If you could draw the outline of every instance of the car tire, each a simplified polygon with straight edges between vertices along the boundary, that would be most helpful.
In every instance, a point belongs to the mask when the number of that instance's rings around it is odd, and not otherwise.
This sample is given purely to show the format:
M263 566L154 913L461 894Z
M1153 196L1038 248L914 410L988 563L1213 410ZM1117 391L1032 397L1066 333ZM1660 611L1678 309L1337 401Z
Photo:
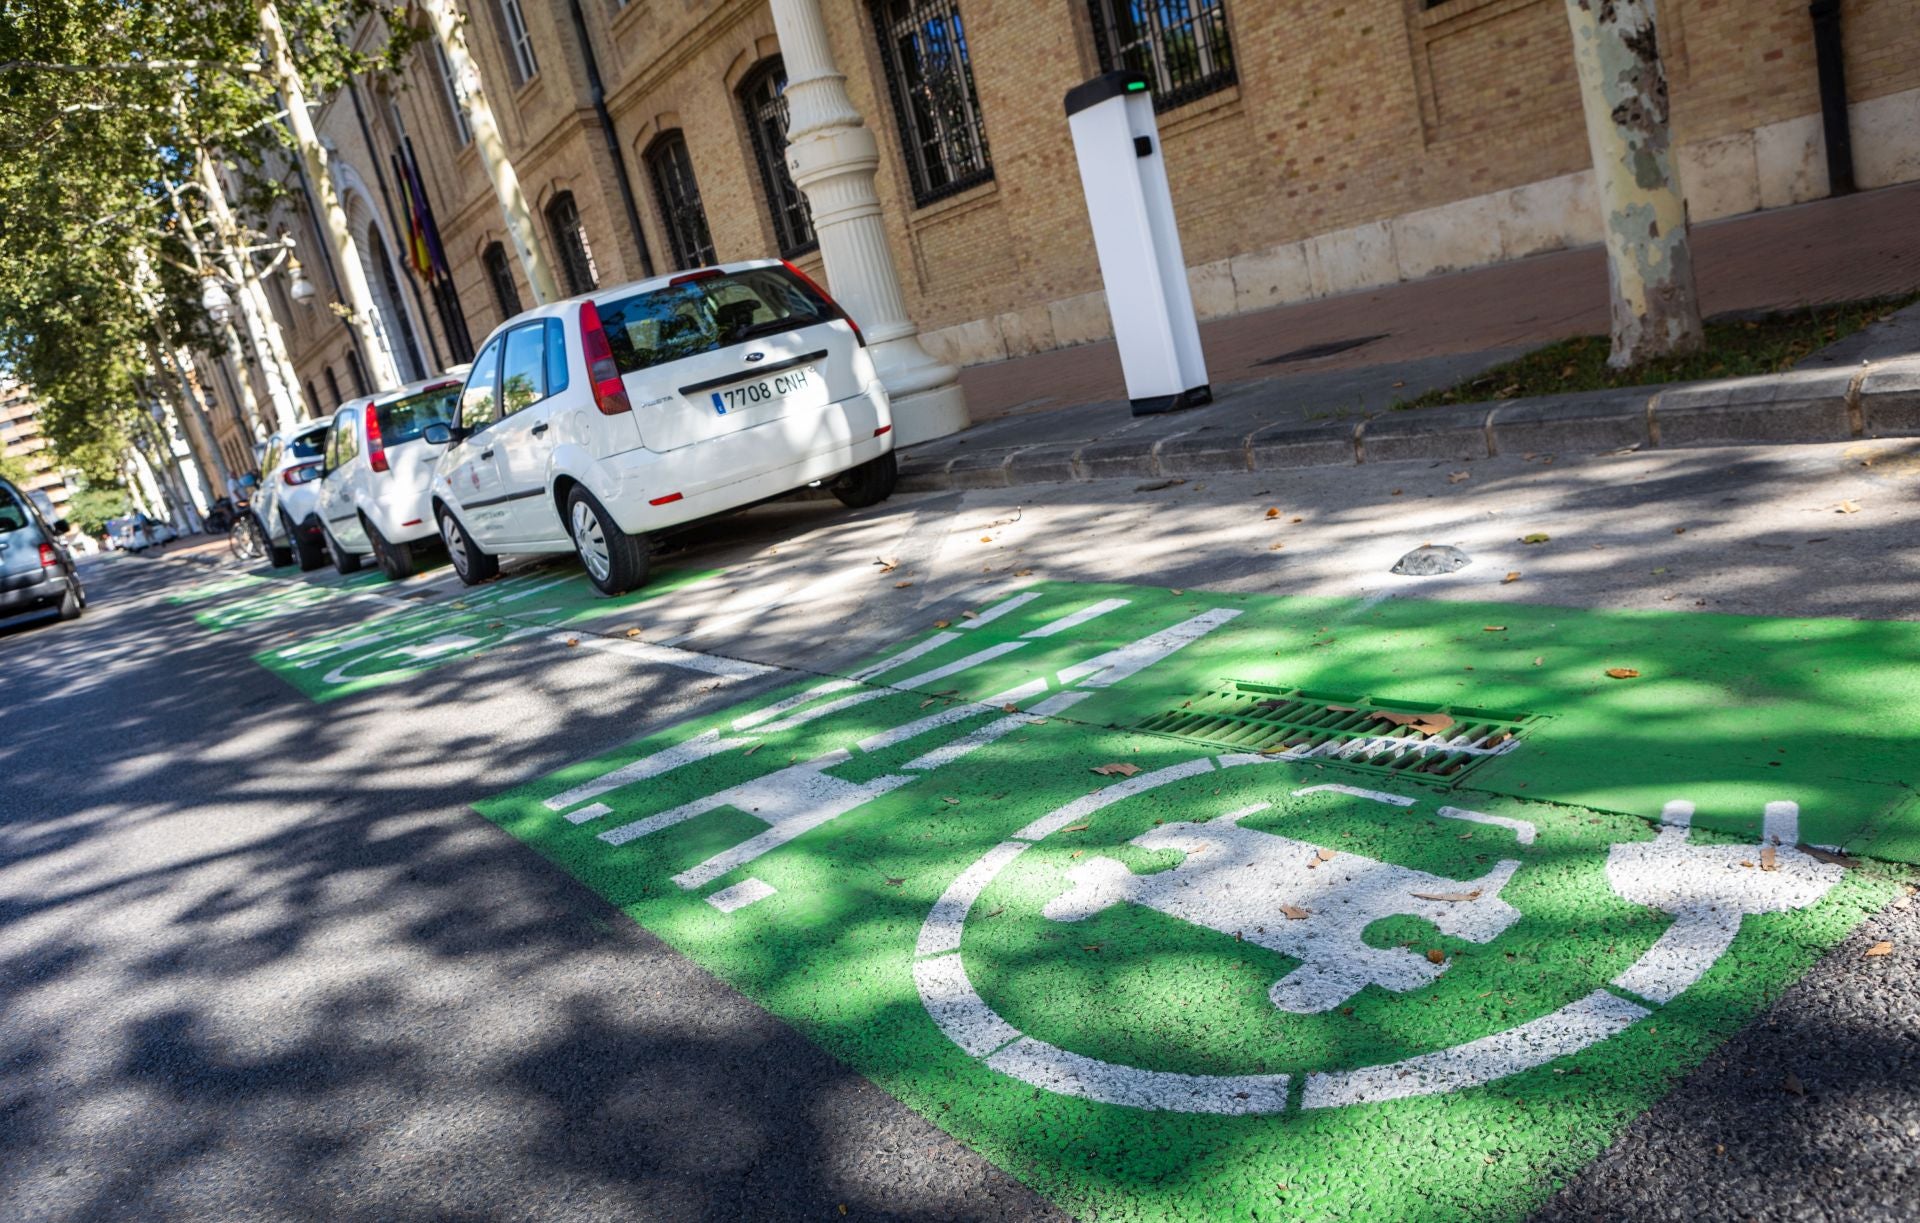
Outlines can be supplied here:
M893 494L898 478L897 461L894 453L890 451L878 458L869 461L842 474L828 485L830 490L845 506L857 509L869 507L885 500Z
M388 581L400 581L412 576L415 570L415 558L412 546L406 543L395 544L385 539L374 524L363 516L362 525L373 548L374 558Z
M70 621L80 618L84 605L84 599L77 584L70 582L58 604L58 618L63 621Z
M599 501L582 486L575 486L568 498L567 524L575 542L576 552L595 587L607 596L624 594L645 584L650 566L650 542L645 535L632 535L621 530Z
M294 549L292 543L293 533L289 531L289 543L284 545L274 543L264 521L259 526L261 538L266 541L267 557L271 566L275 568L284 568L294 563Z
M328 559L322 544L302 529L297 527L284 512L281 517L287 532L298 568L302 572L310 572L321 567Z
M437 515L441 535L456 573L465 585L477 585L497 577L499 570L498 558L481 550L463 525L451 512L443 508L438 510Z
M327 553L335 569L342 575L349 575L358 572L362 568L363 559L360 554L348 552L339 545L331 531L323 527L322 534Z

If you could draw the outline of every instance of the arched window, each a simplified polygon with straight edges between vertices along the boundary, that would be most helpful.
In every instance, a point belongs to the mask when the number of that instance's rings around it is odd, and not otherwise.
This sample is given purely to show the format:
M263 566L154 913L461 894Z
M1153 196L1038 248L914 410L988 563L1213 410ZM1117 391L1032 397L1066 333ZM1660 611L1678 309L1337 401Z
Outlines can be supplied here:
M547 207L546 216L559 257L559 261L568 294L574 296L588 293L598 286L597 271L576 204L570 192L563 192L556 196Z
M329 392L329 406L321 411L319 415L326 415L337 410L344 398L336 376L330 366L324 366L323 371L323 376Z
M1237 77L1228 31L1224 0L1187 0L1173 4L1143 0L1092 0L1093 29L1102 69L1109 71L1127 69L1144 73L1152 83L1156 110L1166 110L1235 83Z
M483 265L503 321L521 313L521 306L511 268L504 247L498 242L494 242L485 249L482 256Z
M717 261L687 146L682 134L678 130L662 134L647 151L646 158L654 185L658 206L665 221L676 268L689 268L707 266Z
M305 384L305 390L311 414L314 418L318 418L324 414L325 410L322 406L313 382L309 377Z
M360 397L370 394L371 390L362 364L356 351L349 349L346 354L346 358L350 379L355 388L355 394Z
M875 0L872 11L917 206L992 180L993 172L970 66L970 55L957 0Z
M790 258L818 247L807 203L790 176L786 162L788 107L785 95L787 80L782 59L776 55L756 67L742 82L739 91L780 253Z

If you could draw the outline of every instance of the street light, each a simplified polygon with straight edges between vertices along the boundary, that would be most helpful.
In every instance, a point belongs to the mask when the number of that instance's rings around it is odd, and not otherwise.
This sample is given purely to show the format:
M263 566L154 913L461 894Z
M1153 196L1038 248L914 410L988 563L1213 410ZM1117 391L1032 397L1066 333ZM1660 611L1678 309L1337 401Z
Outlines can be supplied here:
M315 297L316 291L315 287L306 275L304 269L297 259L290 258L288 273L291 280L290 291L291 300L304 306Z
M231 317L233 302L228 292L216 279L209 277L205 282L200 301L201 306L214 321L223 323Z

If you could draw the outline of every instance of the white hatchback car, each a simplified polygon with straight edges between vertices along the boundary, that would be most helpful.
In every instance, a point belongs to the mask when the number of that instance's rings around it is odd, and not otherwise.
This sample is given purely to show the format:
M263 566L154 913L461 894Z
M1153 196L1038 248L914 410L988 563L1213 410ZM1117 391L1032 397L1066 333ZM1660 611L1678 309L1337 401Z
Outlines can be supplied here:
M261 467L264 478L253 500L253 511L269 543L271 564L279 567L297 562L301 571L310 571L325 563L320 519L317 510L321 459L330 421L323 419L304 423L289 431L272 435L266 445Z
M459 421L423 435L451 442L435 469L433 510L456 570L470 584L496 574L499 555L577 551L597 589L615 595L642 585L648 572L648 534L746 506L813 484L824 484L849 507L873 505L891 495L896 479L890 403L856 325L827 294L789 263L756 260L629 284L525 312L499 327L484 344L462 391Z
M363 554L371 552L388 580L406 579L415 569L414 544L438 536L431 508L431 487L435 465L445 446L422 437L429 426L453 421L461 386L457 370L344 406L335 414L326 441L318 502L328 553L339 572L352 573L360 568Z

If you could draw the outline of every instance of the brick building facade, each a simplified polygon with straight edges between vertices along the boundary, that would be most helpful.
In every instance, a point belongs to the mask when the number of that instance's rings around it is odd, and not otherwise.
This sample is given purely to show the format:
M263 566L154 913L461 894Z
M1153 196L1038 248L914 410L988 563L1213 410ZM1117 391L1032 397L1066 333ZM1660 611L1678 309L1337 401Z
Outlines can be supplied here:
M1118 64L1157 76L1162 133L1198 312L1207 319L1601 240L1564 0L1196 0L1157 6L1123 0L819 0L850 97L882 145L877 189L910 311L935 355L966 364L1102 339L1110 330L1061 99L1068 86ZM713 261L785 255L821 276L804 209L781 163L780 50L767 0L466 0L470 43L551 262L568 292ZM463 358L505 314L534 300L430 39L399 82L363 83L328 100L317 118L403 373L424 373ZM1820 198L1829 190L1812 29L1805 0L1663 0L1658 11L1683 183L1695 221ZM1915 0L1842 0L1850 130L1859 185L1873 187L1920 178L1920 13ZM346 328L322 307L295 309L278 285L272 291L311 412L326 411L365 383ZM439 294L407 271L395 153L410 142L451 270L452 291ZM324 297L334 297L323 246L302 211L282 215ZM590 85L597 72L611 142Z

